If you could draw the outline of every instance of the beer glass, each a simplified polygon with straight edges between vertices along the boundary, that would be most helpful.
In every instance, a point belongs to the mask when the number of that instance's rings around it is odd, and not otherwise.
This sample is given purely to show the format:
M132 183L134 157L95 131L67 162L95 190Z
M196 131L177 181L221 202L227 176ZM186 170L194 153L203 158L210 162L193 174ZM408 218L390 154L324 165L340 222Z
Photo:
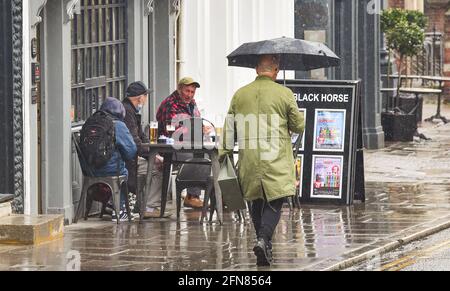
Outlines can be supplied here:
M217 143L221 143L222 139L223 132L223 128L219 127L216 127L215 130L215 137L214 141Z
M150 143L153 144L157 144L158 140L158 122L151 122L150 125Z
M176 129L175 124L174 124L170 121L169 120L166 124L166 130L168 134L168 137L172 138L172 136Z
M216 137L221 137L223 133L223 128L219 127L217 127L215 128L216 132Z

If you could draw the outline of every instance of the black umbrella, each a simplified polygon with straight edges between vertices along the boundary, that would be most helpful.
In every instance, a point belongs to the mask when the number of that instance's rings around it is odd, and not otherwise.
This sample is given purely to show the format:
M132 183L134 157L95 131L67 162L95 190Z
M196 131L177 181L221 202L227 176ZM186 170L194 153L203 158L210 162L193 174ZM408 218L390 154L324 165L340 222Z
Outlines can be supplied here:
M258 60L260 55L275 54L280 56L280 69L284 70L307 71L320 68L334 67L340 65L340 58L324 44L320 43L284 37L279 39L267 40L258 42L246 43L241 46L228 56L229 66L256 68Z

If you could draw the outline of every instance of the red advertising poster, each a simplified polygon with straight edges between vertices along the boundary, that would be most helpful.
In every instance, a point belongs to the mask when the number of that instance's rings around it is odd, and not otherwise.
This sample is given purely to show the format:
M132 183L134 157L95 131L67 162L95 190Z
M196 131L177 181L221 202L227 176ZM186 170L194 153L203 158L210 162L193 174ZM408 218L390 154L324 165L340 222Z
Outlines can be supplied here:
M312 186L311 197L318 198L324 198L341 199L342 195L342 179L343 161L343 157L337 156L313 156L313 161Z

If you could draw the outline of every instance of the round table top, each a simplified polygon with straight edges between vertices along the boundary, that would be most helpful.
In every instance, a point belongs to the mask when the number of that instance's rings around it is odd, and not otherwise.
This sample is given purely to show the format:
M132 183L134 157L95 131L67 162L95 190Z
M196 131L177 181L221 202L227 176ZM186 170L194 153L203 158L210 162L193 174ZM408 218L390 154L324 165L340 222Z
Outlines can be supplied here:
M400 92L409 93L425 94L428 93L433 94L431 93L437 94L442 93L442 90L438 89L424 88L400 88Z

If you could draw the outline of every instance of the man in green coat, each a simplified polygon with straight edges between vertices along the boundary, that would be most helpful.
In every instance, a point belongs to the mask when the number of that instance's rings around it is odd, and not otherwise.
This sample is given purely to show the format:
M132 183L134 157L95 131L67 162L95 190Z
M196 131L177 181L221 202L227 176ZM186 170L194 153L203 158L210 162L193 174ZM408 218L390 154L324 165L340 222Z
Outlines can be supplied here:
M286 198L295 195L296 185L293 151L290 133L302 134L304 130L304 120L297 105L291 90L275 82L279 71L279 58L274 55L264 55L260 57L256 70L258 75L254 82L238 90L232 100L224 128L223 150L221 152L221 158L232 154L236 138L239 145L239 162L238 167L240 184L246 200L252 202L252 217L257 237L257 242L253 250L257 258L257 266L270 266L272 259L272 245L271 241L276 227L281 217L281 210Z

